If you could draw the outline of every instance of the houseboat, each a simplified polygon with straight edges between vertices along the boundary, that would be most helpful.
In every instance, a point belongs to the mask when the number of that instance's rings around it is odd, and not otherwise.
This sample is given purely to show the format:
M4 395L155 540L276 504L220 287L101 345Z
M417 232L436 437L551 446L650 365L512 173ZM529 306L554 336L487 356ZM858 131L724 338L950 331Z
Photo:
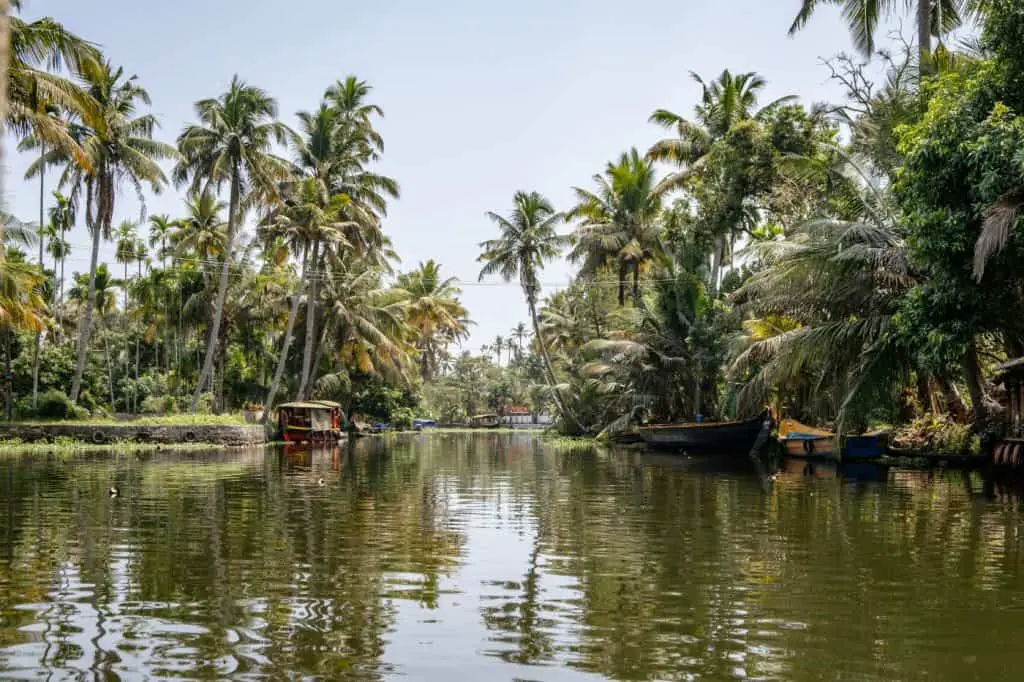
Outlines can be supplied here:
M286 403L278 406L278 423L282 439L289 443L304 443L335 442L341 438L343 419L341 405L335 402L319 400Z

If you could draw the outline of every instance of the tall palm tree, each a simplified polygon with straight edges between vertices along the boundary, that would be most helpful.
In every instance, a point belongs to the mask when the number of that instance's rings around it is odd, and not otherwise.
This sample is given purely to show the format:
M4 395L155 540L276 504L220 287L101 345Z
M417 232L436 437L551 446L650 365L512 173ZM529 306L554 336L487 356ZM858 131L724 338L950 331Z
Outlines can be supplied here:
M158 253L161 263L161 267L166 269L167 242L175 228L175 224L166 213L159 215L151 215L149 218L149 246L152 248L159 246Z
M55 271L59 260L57 307L59 308L63 300L64 280L64 269L65 261L71 250L70 244L66 241L65 236L73 228L76 221L76 215L75 208L70 199L58 191L54 191L53 196L55 204L49 208L49 223L52 229L52 234L48 246L48 250L55 263Z
M93 308L98 314L101 327L109 315L116 308L116 294L114 289L123 285L120 281L113 277L105 263L100 263L95 270L87 274L75 274L74 279L75 284L69 291L69 299L86 308ZM108 341L104 346L104 351L108 373L108 389L111 410L115 405L114 380L114 369Z
M443 278L440 265L431 259L411 272L401 274L395 284L405 297L407 322L415 331L415 345L419 355L421 377L428 381L438 374L441 355L450 344L459 342L468 336L468 312L459 300L460 290L456 285L456 278Z
M604 174L595 175L593 179L597 186L595 191L574 188L578 204L568 215L581 221L575 233L575 244L569 256L575 262L582 261L581 273L592 276L607 265L618 271L618 303L624 305L628 275L632 273L632 290L634 305L639 302L639 274L641 269L658 249L659 221L662 203L654 168L651 162L640 156L635 148L621 156L617 163L608 163Z
M85 90L77 84L53 72L64 66L76 73L94 67L100 57L95 47L67 30L48 16L28 23L15 14L7 17L9 46L6 80L8 103L4 118L6 128L22 139L31 138L30 148L55 149L86 167L90 164L87 153L69 131L65 119L53 115L55 110L67 112L79 118L87 118L96 114L96 104ZM21 7L21 0L12 0L9 5L17 12Z
M524 322L519 322L512 330L510 339L516 341L516 351L518 356L522 356L523 341L529 338L530 334Z
M842 7L842 15L857 49L868 57L875 51L875 35L882 19L894 11L898 3L894 0L802 0L801 7L789 30L789 34L793 35L803 28L820 5L836 5ZM907 7L914 6L920 56L920 73L927 73L933 36L941 39L945 35L963 25L965 17L969 15L975 3L971 0L903 0Z
M499 335L495 337L495 341L491 348L495 352L496 356L496 363L500 368L501 364L501 356L505 349L505 340L503 336Z
M297 253L302 252L299 287L292 297L287 324L276 371L265 404L264 419L266 419L281 382L291 345L295 322L303 291L310 290L307 299L307 341L299 392L301 397L305 392L310 380L315 329L315 304L316 288L310 283L322 280L324 273L318 270L311 279L309 269L310 244L312 243L313 262L319 262L321 244L326 254L328 248L345 248L349 246L343 235L348 226L346 213L350 199L344 194L330 195L328 187L317 177L308 177L303 180L289 183L283 195L282 205L268 219L263 234L265 240L284 239L286 244Z
M385 238L380 228L380 219L385 214L387 199L398 197L399 187L393 179L372 172L368 167L377 157L384 143L374 127L374 118L384 116L380 107L365 102L370 86L350 76L326 90L323 103L314 112L299 112L301 134L293 137L294 152L300 178L313 178L322 186L321 192L335 201L338 195L347 197L338 207L342 221L338 239L313 238L311 248L311 269L318 273L328 273L332 250L342 246L353 249L361 258L377 265L385 265ZM307 328L298 396L306 396L312 387L316 335L318 290L321 277L312 279L307 300Z
M88 163L84 165L58 147L51 150L29 169L29 175L39 172L47 165L58 164L65 165L60 185L72 187L70 200L75 203L83 191L85 195L86 224L92 236L90 278L95 276L101 240L110 238L117 195L125 181L134 188L144 209L143 187L147 186L155 193L160 193L167 182L158 161L177 158L174 148L153 139L153 132L159 123L152 114L138 115L139 104L150 104L149 94L136 81L136 76L126 77L122 68L115 68L108 62L88 64L82 75L84 85L94 104L94 111L73 128L73 134L85 152ZM82 380L91 329L93 306L90 298L81 317L77 363L70 396L73 402L77 400Z
M174 257L181 261L188 261L202 271L208 289L213 289L213 274L217 267L221 265L221 259L227 247L228 227L221 214L227 205L221 201L208 189L200 194L190 196L185 202L186 216L173 222L173 229L169 236Z
M232 251L241 216L242 202L252 206L262 198L275 193L278 182L286 177L288 164L270 152L273 143L284 144L289 131L285 125L277 120L277 103L264 90L248 85L235 76L226 92L217 98L200 100L195 106L199 124L187 126L178 139L178 146L183 158L174 171L175 180L180 184L190 182L192 191L198 195L204 187L220 187L226 182L230 185L227 239L205 356L191 404L191 412L195 411L202 393L211 375L219 337L232 260Z
M794 100L793 96L781 97L760 108L759 96L767 84L764 78L753 72L733 74L727 69L716 79L709 83L693 72L690 76L701 86L701 99L694 109L694 116L692 120L666 109L658 109L650 116L649 121L674 132L675 136L659 140L648 150L647 157L652 160L669 163L677 168L661 181L658 190L663 193L686 188L694 177L704 168L714 148L724 140L734 126L745 121L762 119L779 107ZM725 232L721 231L714 235L714 246L712 254L712 290L717 291L720 273L732 240L728 231L737 229L739 225L728 225ZM736 214L745 215L743 207Z
M764 78L753 72L732 74L727 68L714 80L709 83L696 73L691 72L691 78L701 86L701 99L694 109L695 116L692 120L666 109L658 109L651 114L649 121L674 132L675 136L657 141L647 153L649 159L674 164L679 170L667 176L662 182L664 189L671 190L683 187L692 174L701 167L715 142L723 138L737 122L761 117L783 104L794 100L793 96L782 97L763 107L758 107L758 97L767 84Z
M348 382L349 374L354 371L367 376L378 376L400 384L408 384L408 370L415 350L408 342L410 331L406 321L406 301L400 292L382 286L381 278L382 270L350 252L329 254L333 276L323 283L324 324L322 334L330 338L330 343L318 342L315 364L319 365L319 359L325 348L331 348L335 360L341 363L341 371L322 377L317 383L318 389L335 394L338 387Z
M128 265L136 261L138 250L137 223L125 220L121 222L115 232L115 260L124 265L124 275L122 282L124 289L124 296L123 305L126 316L129 308L129 284Z
M351 74L343 80L339 80L325 91L325 99L330 107L339 114L343 124L361 130L365 135L365 139L376 154L383 151L383 139L373 127L373 118L384 118L382 107L365 101L373 87Z
M537 313L537 302L541 287L538 276L547 261L557 258L571 241L570 237L557 232L556 227L565 220L565 216L555 211L550 201L538 193L519 191L514 195L514 209L507 218L493 212L487 212L488 218L497 225L500 233L498 238L485 241L480 244L482 252L477 261L484 263L479 276L481 281L489 275L498 274L505 282L518 278L526 299L539 349L543 358L548 381L556 406L570 428L582 433L583 428L573 412L568 408L559 391L553 365L546 345L540 331Z

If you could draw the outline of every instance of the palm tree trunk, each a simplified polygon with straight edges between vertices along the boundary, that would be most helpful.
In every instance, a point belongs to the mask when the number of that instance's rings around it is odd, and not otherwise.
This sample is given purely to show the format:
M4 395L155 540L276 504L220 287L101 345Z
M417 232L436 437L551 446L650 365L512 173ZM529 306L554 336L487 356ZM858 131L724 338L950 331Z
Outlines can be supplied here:
M620 261L619 266L618 289L618 304L620 307L624 306L625 296L625 284L627 276L627 264ZM534 324L536 330L536 324Z
M197 408L204 386L211 375L214 360L217 356L217 345L228 286L240 196L240 170L237 161L233 169L230 194L228 226L228 231L222 268L219 281L218 289L206 352L199 378L191 401L190 412L194 414Z
M972 339L968 346L963 362L963 373L972 403L974 424L975 428L979 428L986 422L988 413L976 342Z
M919 75L922 77L930 73L931 41L931 0L918 0L917 9L917 21L919 53Z
M135 371L134 376L136 384L134 395L134 411L138 413L138 391L140 356L140 335L136 329L135 350ZM141 282L141 267L142 263L141 258L137 262L137 274L136 283ZM139 307L137 304L137 311Z
M713 256L713 260L711 278L711 290L713 295L717 297L719 286L719 280L724 258L724 236L718 235L715 240Z
M94 225L89 277L88 289L84 311L80 323L76 367L71 389L70 400L75 404L79 396L84 369L87 355L95 297L95 281L101 235L100 225Z
M57 321L56 332L59 336L62 330L62 322L64 318L63 303L64 298L63 294L64 286L66 257L62 256L60 260L60 276L57 306Z
M639 271L640 263L634 263L632 267L633 274L632 291L634 307L639 307L640 303L640 296L638 280L639 278Z
M315 275L311 279L307 296L306 323L306 336L300 385L298 395L300 400L306 399L310 381L316 321L315 310L315 303L317 295L317 280L321 276L320 259L320 240L314 240L311 263Z
M39 260L41 273L45 271L44 262L44 245L45 239L43 234L45 215L45 166L40 162L39 230ZM39 370L42 336L42 330L36 332L33 361L33 375L32 406L34 410L37 406ZM40 161L45 158L45 143L41 143L40 148Z
M6 365L5 370L5 379L4 383L5 389L5 406L6 420L11 422L12 418L13 392L13 383L9 377L13 377L12 368L12 358L11 339L13 335L13 331L7 327L5 337L6 337L5 360Z
M262 422L266 424L286 366L296 319L303 292L307 285L306 278L308 251L308 243L303 250L302 272L299 289L294 296L290 310L284 338L273 380L270 387L264 406Z
M104 339L104 346L108 371L108 387L110 399L111 411L116 411L116 406L114 389L113 370L113 366L110 353L109 344L109 339Z
M326 336L327 330L326 324L320 326L319 332L315 334L315 348L313 356L312 366L314 370L320 366L326 346L324 342ZM308 392L304 399L308 399L312 394L314 386L314 382L311 375L308 388Z
M540 331L535 302L528 296L528 304L535 335L552 392L552 398L557 408L570 427L578 433L583 433L584 429L576 416L563 401L557 386L552 360Z

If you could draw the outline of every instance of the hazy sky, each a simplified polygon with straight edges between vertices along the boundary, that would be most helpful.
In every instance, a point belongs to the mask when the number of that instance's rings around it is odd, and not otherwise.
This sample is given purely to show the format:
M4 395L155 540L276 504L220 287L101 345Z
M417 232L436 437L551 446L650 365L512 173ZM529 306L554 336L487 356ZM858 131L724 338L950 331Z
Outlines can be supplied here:
M516 189L539 190L562 209L569 207L572 185L588 185L607 160L634 145L644 151L661 131L645 121L659 106L689 115L699 91L687 74L693 70L710 79L725 69L760 72L769 82L764 101L795 92L808 104L841 96L819 59L852 48L836 11L825 6L803 32L791 40L786 34L799 0L633 0L520 0L516 2L389 0L361 3L338 0L179 0L173 3L150 0L26 0L25 17L52 15L81 36L98 43L109 58L139 76L163 125L157 137L172 143L184 124L193 120L193 101L222 93L234 74L269 91L278 100L283 120L293 126L295 112L316 107L325 87L351 73L373 85L372 99L384 108L385 153L379 169L401 182L402 198L391 206L386 224L407 269L432 257L442 263L444 272L465 281L463 299L477 325L467 347L475 350L527 317L518 286L476 286L478 242L495 234L485 211L507 212ZM28 160L8 152L5 190L9 210L24 220L38 219L38 183L21 180ZM180 214L182 195L173 189L146 200L150 213ZM72 235L71 271L88 268L88 237L81 225ZM115 219L138 218L139 208L127 187ZM544 282L565 283L571 268L556 262L543 275Z

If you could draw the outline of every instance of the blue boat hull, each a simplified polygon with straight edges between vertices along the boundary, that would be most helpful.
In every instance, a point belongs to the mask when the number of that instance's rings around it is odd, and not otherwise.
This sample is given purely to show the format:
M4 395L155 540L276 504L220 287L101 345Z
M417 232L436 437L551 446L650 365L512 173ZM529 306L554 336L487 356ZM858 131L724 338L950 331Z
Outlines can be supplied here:
M856 459L873 459L881 457L885 452L884 439L883 435L874 434L870 435L846 436L842 453L843 460Z

